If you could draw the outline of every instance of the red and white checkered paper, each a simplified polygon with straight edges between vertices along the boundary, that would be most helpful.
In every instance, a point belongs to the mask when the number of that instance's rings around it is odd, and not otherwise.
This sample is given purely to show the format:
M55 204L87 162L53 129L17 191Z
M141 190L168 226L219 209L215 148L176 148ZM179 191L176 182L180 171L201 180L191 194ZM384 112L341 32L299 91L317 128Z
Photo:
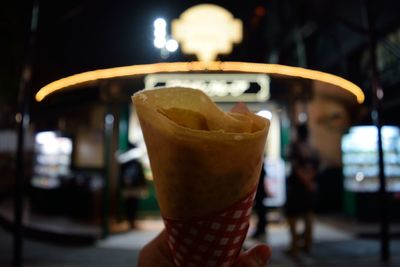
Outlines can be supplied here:
M240 251L248 230L250 216L256 191L256 187L245 198L219 213L213 216L198 220L188 221L173 220L164 218L164 223L166 227L167 240L175 265L179 267L217 266L222 267L229 267L234 264Z

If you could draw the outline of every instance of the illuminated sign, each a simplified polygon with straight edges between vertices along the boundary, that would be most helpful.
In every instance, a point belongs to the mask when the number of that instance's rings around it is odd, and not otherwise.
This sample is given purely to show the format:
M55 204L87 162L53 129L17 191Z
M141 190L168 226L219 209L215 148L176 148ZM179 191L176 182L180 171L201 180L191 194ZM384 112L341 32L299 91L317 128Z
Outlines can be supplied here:
M188 54L195 54L201 62L210 62L217 58L217 54L229 54L232 50L233 43L239 43L242 39L242 23L239 19L234 19L233 15L225 9L216 5L210 4L201 4L190 8L183 12L178 20L174 20L172 23L172 36L181 43L182 52Z
M325 72L302 68L276 64L270 64L243 62L212 62L205 64L202 62L164 62L158 63L117 67L106 69L101 69L84 72L76 74L56 80L44 86L36 93L35 97L36 101L41 102L50 95L60 92L82 88L90 84L92 85L104 80L126 77L134 77L148 74L161 73L183 73L211 71L228 72L240 72L256 74L256 73L263 74L278 75L282 77L292 77L315 80L334 85L348 92L353 95L355 100L360 104L364 102L365 96L361 88L348 80Z
M147 89L161 87L186 87L200 89L208 95L215 101L224 102L235 102L239 101L248 102L262 102L269 99L269 91L270 77L265 74L150 74L145 77L145 88Z

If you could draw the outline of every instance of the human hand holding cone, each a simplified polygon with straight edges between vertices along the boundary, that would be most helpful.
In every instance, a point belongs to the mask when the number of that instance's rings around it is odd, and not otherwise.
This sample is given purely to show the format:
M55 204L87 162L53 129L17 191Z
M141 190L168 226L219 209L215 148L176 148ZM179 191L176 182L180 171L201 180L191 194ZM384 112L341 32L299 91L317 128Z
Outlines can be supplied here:
M167 231L167 241L172 253L173 259L177 266L198 266L204 263L208 266L231 266L239 252L247 231L249 217L262 163L264 147L269 125L269 121L242 109L237 112L226 113L219 109L205 94L198 90L181 88L165 88L161 89L141 91L132 97L137 111L149 155L158 200Z

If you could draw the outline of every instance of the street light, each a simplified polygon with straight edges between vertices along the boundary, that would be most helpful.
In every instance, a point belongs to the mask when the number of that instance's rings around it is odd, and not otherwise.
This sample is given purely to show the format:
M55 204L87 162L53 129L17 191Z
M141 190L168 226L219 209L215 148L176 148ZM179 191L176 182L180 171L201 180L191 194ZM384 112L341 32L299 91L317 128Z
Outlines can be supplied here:
M153 44L155 48L160 49L161 56L164 58L168 57L170 52L171 53L176 51L179 47L179 45L177 41L169 37L167 33L167 23L165 19L163 18L157 18L153 23L154 29L153 33L154 37Z
M166 43L165 46L167 50L167 51L171 52L175 52L178 48L179 46L177 41L173 39L169 39Z
M154 22L154 28L166 28L167 24L165 19L161 18L157 18Z
M166 39L164 38L155 38L153 42L154 46L159 49L161 49L166 46Z

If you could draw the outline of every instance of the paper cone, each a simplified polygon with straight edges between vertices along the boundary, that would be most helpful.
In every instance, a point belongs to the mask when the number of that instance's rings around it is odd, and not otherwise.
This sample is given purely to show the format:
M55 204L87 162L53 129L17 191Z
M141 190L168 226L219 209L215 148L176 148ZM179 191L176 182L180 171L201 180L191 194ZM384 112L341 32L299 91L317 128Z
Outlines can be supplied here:
M270 121L246 111L239 113L226 113L219 109L202 91L183 88L163 88L161 89L141 91L132 96L143 132L148 152L160 209L166 225L169 244L177 266L197 266L195 256L200 254L205 258L204 251L211 258L210 266L230 266L239 251L246 234L250 212L256 186L258 182L262 163L265 143ZM222 246L216 254L218 262L214 260L204 247L184 245L185 237L191 231L205 231L203 236L210 244L225 243L219 239L222 235L207 235L212 229L216 233L230 229L228 246ZM224 217L227 213L231 216Z

